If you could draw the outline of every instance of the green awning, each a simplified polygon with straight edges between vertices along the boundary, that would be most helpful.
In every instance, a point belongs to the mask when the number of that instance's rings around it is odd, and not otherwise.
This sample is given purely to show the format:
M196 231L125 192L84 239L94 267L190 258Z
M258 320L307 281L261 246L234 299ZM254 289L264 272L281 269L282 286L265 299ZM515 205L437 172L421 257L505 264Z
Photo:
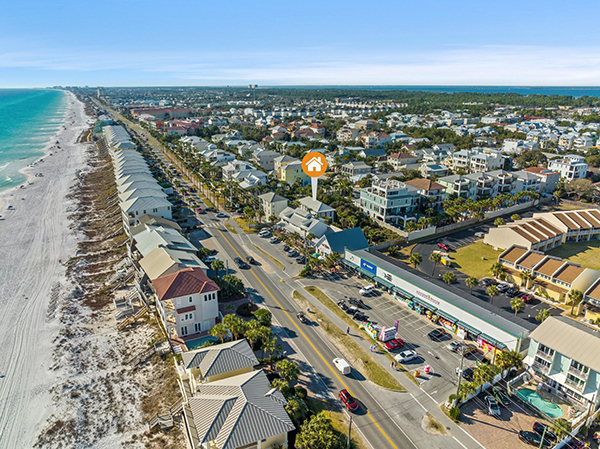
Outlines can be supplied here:
M381 284L389 288L393 288L394 286L392 283L384 279L377 276L375 276L373 280L380 284Z
M478 330L472 326L464 322L460 321L459 320L456 324L460 327L466 330L472 334L476 336L481 334L481 331Z
M396 286L393 286L393 290L397 293L405 298L409 299L413 299L414 294L413 296L400 288Z
M506 349L507 347L504 343L500 342L486 334L482 333L477 337L491 344L497 348L500 349Z
M442 310L438 309L437 312L437 314L447 320L453 322L451 323L456 323L458 320L454 317L448 313Z
M418 304L426 308L431 311L437 311L437 308L422 300L416 297L414 297L413 300L414 301Z

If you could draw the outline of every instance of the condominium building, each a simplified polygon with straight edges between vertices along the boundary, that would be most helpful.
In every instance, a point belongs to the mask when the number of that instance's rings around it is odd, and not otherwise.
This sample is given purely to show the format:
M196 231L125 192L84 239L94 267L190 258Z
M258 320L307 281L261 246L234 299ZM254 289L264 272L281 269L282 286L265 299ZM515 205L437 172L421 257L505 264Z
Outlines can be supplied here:
M418 188L396 180L387 180L381 181L377 180L369 187L360 189L360 208L368 215L379 220L396 224L401 220L405 220L407 216L415 212L419 204L419 190Z
M588 164L584 162L584 156L569 154L560 159L552 160L548 162L548 169L552 170L559 173L561 177L567 180L581 179L586 177L588 168Z

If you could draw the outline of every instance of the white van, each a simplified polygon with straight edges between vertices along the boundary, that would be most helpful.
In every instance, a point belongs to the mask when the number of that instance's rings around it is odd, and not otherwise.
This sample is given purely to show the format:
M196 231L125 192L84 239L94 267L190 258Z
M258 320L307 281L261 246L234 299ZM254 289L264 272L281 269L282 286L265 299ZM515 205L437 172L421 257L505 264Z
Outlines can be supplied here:
M375 290L375 286L372 284L370 285L368 285L363 288L359 290L359 292L362 296L366 296L370 294Z
M347 375L351 373L351 367L348 363L348 362L341 358L337 358L333 360L333 362L336 367L342 374Z

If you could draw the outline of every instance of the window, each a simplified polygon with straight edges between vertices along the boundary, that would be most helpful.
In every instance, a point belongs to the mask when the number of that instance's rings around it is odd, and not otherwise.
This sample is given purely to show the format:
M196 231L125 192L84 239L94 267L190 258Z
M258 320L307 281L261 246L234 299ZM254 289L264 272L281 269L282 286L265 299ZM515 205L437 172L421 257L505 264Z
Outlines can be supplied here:
M551 365L551 363L547 361L542 359L542 358L536 356L534 360L537 364L544 366L547 368L549 368Z
M202 331L202 328L201 323L195 323L195 333L198 333Z
M572 359L570 367L577 371L582 372L580 373L587 374L589 370L589 368L588 367Z
M189 303L192 303L193 302L193 298L191 297L189 297Z
M540 343L538 346L538 351L546 354L550 356L551 356L554 354L554 350Z

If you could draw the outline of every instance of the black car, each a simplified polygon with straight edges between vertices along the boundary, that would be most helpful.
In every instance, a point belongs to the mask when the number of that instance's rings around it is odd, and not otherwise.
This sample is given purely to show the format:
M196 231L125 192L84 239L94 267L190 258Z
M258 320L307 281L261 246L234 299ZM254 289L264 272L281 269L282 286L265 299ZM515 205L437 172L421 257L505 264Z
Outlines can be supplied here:
M510 298L512 298L516 296L519 292L519 289L515 287L510 287L507 291L506 289L505 295Z
M442 328L438 328L428 333L428 337L432 340L439 340L446 335L446 333Z
M473 379L474 368L468 368L464 370L463 369L462 376L463 378L468 381L472 381Z
M485 278L480 281L481 285L485 287L498 284L497 283L497 281L491 278Z
M348 306L344 300L341 300L337 302L337 304L342 310L346 311L348 310Z
M554 445L549 440L544 438L542 442L542 437L538 434L533 432L527 431L520 431L518 436L520 440L528 444L538 447L540 447L540 443L544 447L551 447Z
M284 244L283 249L286 252L290 250L290 246L288 244Z
M358 321L366 321L368 320L368 316L363 313L364 312L358 311L354 314L353 318Z
M365 305L362 300L356 298L350 297L348 300L349 303L356 306L360 308L365 308Z
M210 255L213 256L217 254L218 252L219 251L215 249L211 249L210 251Z
M248 268L248 264L243 260L239 257L236 257L234 260L238 267L243 269Z
M254 258L250 256L246 257L246 259L249 264L256 264L256 262Z
M533 430L540 435L544 435L544 438L547 439L553 440L557 440L557 435L551 430L549 426L543 423L539 422L535 422L533 425ZM544 433L544 429L545 431L545 436Z
M216 209L215 208L211 206L212 207L208 207L204 210L212 212L216 212Z
M296 257L296 262L299 264L304 264L305 262L305 257L302 255L298 255L300 256Z

